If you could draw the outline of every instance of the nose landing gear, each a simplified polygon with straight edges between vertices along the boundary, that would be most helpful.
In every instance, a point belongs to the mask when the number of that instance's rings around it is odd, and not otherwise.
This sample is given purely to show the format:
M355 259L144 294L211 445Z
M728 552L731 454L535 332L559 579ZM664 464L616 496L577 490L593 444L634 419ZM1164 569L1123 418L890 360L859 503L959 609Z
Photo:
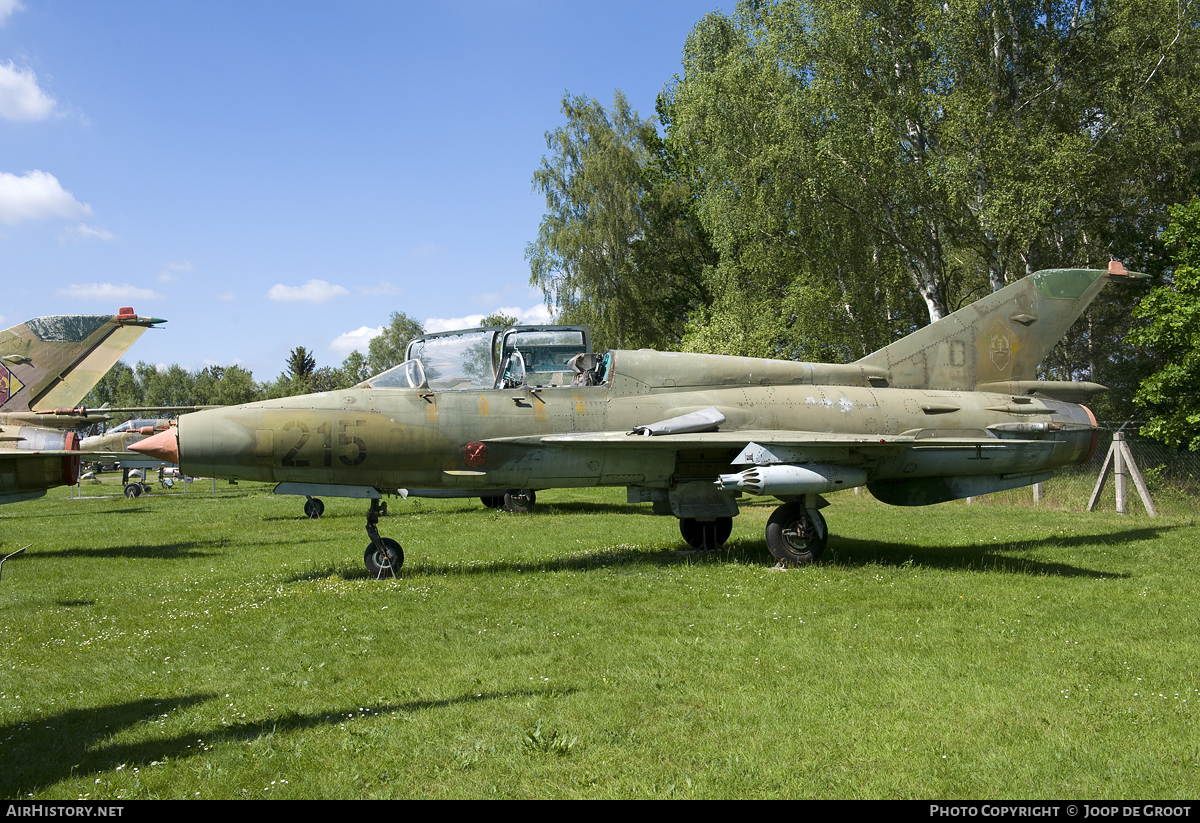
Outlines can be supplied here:
M377 523L383 509L378 498L372 498L367 516L366 530L370 540L364 555L364 563L369 573L377 579L394 578L404 562L403 549L398 541L380 536L377 529Z

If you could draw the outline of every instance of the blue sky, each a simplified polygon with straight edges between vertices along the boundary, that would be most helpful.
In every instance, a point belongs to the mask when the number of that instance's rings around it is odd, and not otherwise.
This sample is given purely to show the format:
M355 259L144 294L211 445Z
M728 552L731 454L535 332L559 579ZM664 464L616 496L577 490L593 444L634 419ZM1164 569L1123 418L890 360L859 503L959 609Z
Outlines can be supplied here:
M334 365L399 309L435 328L458 327L499 308L538 320L541 293L530 288L524 248L535 236L545 205L529 181L546 150L543 133L560 125L562 93L587 94L608 104L619 87L643 116L653 115L655 97L679 69L683 43L692 26L711 10L733 11L733 0L586 3L485 0L474 2L105 2L0 0L0 329L41 314L114 313L121 305L169 320L163 331L144 335L125 359L198 367L239 362L263 381L282 372L289 349L303 344L322 365Z

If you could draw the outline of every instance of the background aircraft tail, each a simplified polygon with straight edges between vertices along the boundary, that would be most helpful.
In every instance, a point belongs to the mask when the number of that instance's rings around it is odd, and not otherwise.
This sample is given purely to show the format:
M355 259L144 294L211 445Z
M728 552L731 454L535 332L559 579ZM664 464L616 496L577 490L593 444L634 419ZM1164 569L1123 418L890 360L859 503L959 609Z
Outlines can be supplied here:
M71 315L39 317L0 332L0 412L40 411L72 407L78 404L147 328L166 321L158 318L140 317L130 308L122 308L117 315Z
M1114 260L1107 271L1086 269L1058 269L1038 271L856 362L874 374L886 375L887 386L912 389L1018 391L1018 383L1037 380L1036 369L1060 338L1065 334L1110 279L1142 278L1146 276L1126 271L1122 264Z

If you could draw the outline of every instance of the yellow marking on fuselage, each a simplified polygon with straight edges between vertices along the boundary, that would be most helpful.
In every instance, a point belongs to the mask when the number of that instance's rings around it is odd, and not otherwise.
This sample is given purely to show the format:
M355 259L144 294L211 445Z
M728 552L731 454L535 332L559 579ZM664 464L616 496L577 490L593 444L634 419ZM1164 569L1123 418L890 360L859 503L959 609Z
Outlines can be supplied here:
M478 403L479 415L484 417L489 416L489 407L487 397L481 394Z
M431 398L426 404L426 419L428 423L437 424L438 418L436 399Z

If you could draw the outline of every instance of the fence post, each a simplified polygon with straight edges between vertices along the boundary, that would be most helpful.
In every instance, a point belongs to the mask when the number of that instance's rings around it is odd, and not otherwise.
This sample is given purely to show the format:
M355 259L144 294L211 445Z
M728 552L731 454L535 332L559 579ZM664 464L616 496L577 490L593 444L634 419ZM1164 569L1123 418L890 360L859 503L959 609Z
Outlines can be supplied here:
M1114 432L1112 446L1114 465L1114 477L1116 497L1116 509L1118 514L1128 514L1125 452L1123 448L1125 435L1123 431Z

